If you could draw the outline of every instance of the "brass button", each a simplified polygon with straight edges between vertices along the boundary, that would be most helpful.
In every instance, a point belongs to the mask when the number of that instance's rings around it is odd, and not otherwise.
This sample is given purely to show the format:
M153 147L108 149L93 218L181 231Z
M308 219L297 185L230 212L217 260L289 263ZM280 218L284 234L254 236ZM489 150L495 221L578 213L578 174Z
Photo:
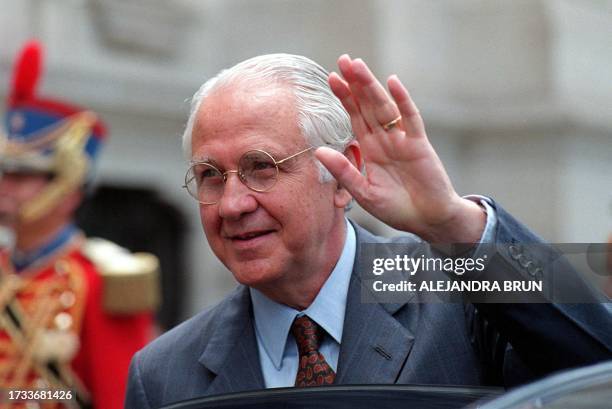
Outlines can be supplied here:
M57 328L61 330L67 330L71 328L73 323L73 320L71 315L65 312L64 312L57 314L55 317L54 322Z
M34 383L37 389L44 389L49 388L49 385L47 381L40 377L36 379Z
M76 302L76 298L75 294L71 291L65 291L60 294L59 298L60 302L64 308L68 308L72 307L75 303Z

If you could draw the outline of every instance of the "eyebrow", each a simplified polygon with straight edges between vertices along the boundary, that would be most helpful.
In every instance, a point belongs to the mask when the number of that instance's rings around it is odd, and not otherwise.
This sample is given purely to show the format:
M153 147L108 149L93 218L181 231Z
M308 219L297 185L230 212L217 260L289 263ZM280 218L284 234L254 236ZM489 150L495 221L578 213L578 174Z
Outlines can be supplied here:
M193 158L189 162L193 164L196 163L212 163L214 160L209 157L206 156Z
M252 150L261 150L266 152L271 155L276 160L281 160L291 154L281 152L276 148L263 146L261 147L253 147L248 149L241 153L241 157L245 153ZM192 158L190 162L191 164L198 163L208 163L220 168L221 167L214 159L209 156L202 156L200 157Z

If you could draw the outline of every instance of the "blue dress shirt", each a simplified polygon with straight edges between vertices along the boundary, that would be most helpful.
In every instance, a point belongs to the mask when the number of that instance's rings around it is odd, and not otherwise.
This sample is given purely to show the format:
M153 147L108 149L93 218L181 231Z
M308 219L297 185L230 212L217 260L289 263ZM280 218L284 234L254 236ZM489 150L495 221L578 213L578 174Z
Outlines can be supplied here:
M320 351L332 369L336 372L343 327L348 289L356 251L356 237L354 229L347 220L347 234L343 249L337 264L312 303L306 310L299 311L271 300L256 289L250 288L255 320L255 330L260 361L266 388L293 386L297 372L299 355L294 337L290 334L290 328L296 316L305 314L312 319L327 332L320 346Z

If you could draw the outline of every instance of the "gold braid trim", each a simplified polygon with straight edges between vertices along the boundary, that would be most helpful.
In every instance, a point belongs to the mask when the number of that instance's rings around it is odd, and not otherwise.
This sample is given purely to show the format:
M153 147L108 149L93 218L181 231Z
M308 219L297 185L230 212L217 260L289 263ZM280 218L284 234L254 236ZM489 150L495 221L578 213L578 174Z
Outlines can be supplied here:
M15 276L4 276L0 287L3 291L4 306L9 302L22 327L18 329L4 314L0 314L0 329L4 329L9 336L12 345L6 347L18 353L14 357L19 359L6 361L0 367L0 387L27 387L29 376L34 373L45 381L50 388L57 389L73 388L85 401L90 399L86 388L82 382L71 370L71 360L55 362L59 377L52 373L47 366L46 361L41 361L37 354L38 341L45 335L45 331L54 327L54 319L58 313L68 313L72 319L69 331L78 337L83 319L87 289L84 270L78 261L67 257L56 260L54 273L51 277L38 279L34 276L25 279ZM24 294L23 288L31 289L33 283L37 283L34 291L27 291L35 304L22 305L16 294ZM71 305L65 305L60 297L68 292L75 296ZM0 409L5 408L0 403Z

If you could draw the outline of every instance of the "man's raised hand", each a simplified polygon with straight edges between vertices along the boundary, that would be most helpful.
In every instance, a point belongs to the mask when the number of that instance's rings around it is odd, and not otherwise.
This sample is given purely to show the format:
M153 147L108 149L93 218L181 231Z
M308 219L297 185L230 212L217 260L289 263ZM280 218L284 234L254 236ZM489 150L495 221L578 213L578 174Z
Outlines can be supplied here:
M462 198L456 193L442 164L427 137L423 121L417 108L406 89L397 76L393 75L387 81L390 96L361 59L352 60L348 55L342 55L337 62L342 76L332 72L329 77L330 87L348 112L358 144L354 144L347 149L360 150L366 172L365 176L341 153L325 147L319 148L315 153L317 157L365 210L380 220L398 230L413 232L431 242L477 242L481 236L486 220L484 213L476 203Z

